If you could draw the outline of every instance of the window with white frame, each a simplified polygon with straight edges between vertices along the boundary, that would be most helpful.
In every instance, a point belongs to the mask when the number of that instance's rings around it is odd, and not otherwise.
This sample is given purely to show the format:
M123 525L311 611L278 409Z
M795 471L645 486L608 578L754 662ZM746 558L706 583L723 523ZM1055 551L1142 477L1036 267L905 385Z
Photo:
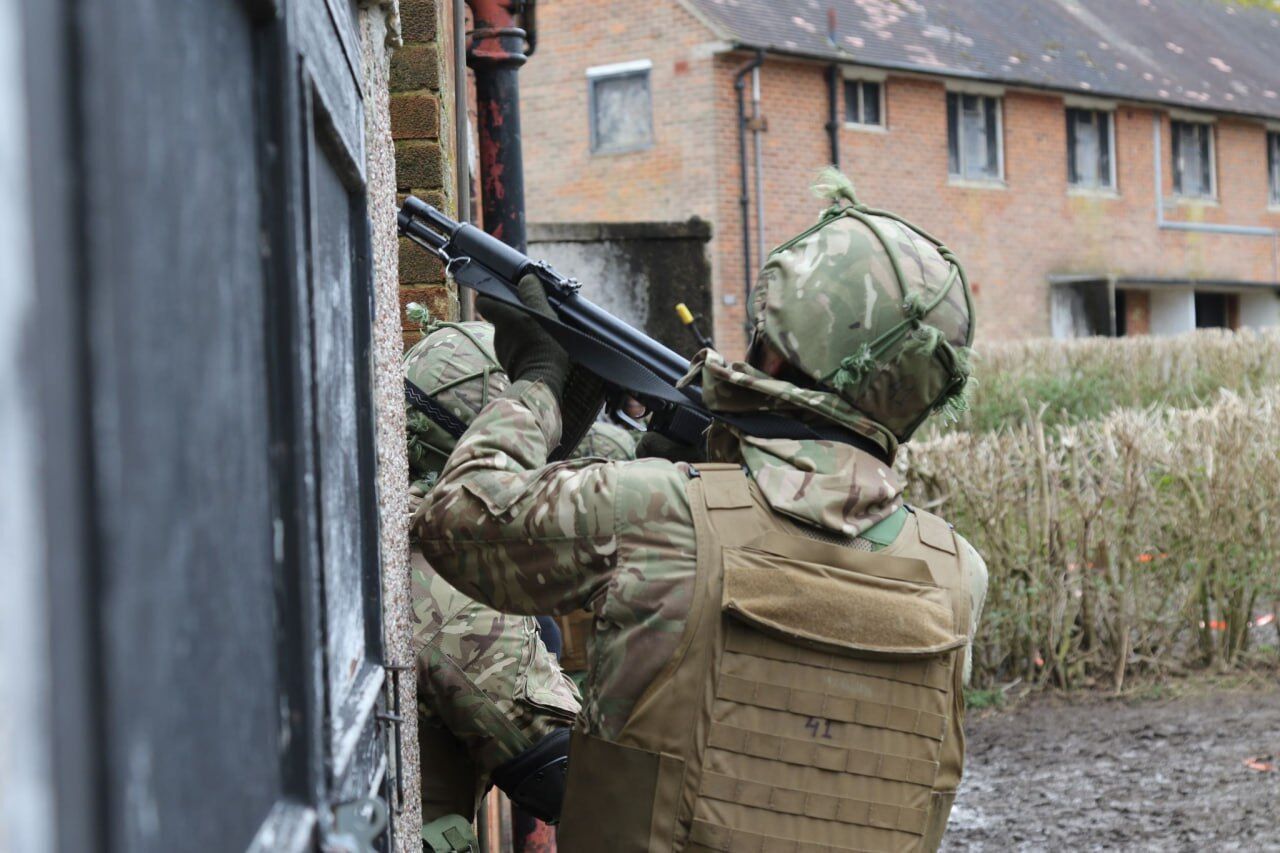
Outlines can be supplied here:
M948 92L946 96L949 174L955 178L978 181L1000 181L1003 175L1003 162L1001 122L1001 97L965 92Z
M854 79L845 79L844 84L845 114L845 122L849 124L879 127L884 126L883 95L883 84L878 81Z
M1178 120L1171 120L1171 129L1173 169L1173 190L1180 196L1194 198L1211 198L1215 195L1214 172L1214 143L1213 126L1210 122Z
M618 153L646 148L653 144L653 127L650 78L651 62L647 60L588 68L591 152L596 153Z
M1113 117L1111 111L1083 108L1067 108L1066 115L1068 182L1073 187L1096 189L1110 189L1114 187L1113 134Z
M1269 203L1274 206L1280 206L1280 130L1268 131L1266 138L1267 142L1269 186Z

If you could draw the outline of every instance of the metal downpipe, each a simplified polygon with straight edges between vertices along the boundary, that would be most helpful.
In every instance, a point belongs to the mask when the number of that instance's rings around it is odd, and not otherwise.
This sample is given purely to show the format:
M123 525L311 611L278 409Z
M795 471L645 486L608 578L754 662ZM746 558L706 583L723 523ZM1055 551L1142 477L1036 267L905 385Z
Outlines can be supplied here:
M763 183L762 134L764 130L761 102L760 69L758 66L752 70L752 111L751 126L753 138L757 255L762 263L766 255L765 232L765 216Z
M749 181L746 137L747 125L745 106L745 76L758 68L764 61L764 51L757 49L754 57L737 70L734 77L737 110L740 183L739 205L741 220L744 275L743 296L744 328L749 334L751 327L749 314L750 298L753 272L751 262L751 232L749 210Z
M828 93L828 120L825 126L828 135L831 165L839 170L840 164L839 133L840 129L839 114L839 79L841 74L839 65L833 63L827 67L826 78Z
M527 249L518 71L527 59L525 53L526 31L518 26L517 14L524 7L519 0L466 0L472 9L474 26L466 59L475 76L478 123L481 194L484 230L523 252Z
M472 180L471 175L467 69L466 54L466 0L452 0L454 52L454 102L456 179L455 184L456 206L456 216L459 221L470 222L472 218L471 207ZM468 289L459 294L461 319L467 322L474 319L474 293Z

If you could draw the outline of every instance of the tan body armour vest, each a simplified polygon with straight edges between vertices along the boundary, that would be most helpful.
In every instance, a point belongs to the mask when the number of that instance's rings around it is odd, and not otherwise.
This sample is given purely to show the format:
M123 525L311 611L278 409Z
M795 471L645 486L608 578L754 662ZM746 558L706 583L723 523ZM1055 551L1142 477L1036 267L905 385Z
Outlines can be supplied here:
M822 853L840 851L920 851L938 848L960 777L963 753L961 681L970 603L952 528L936 516L915 510L893 544L877 553L816 540L771 510L737 465L702 464L688 491L697 529L697 584L685 632L675 656L644 693L615 742L574 731L560 847L564 853L707 851L743 853Z

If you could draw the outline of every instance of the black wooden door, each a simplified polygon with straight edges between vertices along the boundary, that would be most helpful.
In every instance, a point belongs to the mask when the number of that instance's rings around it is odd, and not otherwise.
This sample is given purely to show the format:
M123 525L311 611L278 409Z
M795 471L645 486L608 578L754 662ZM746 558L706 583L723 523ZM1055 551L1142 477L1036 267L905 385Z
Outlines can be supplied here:
M93 758L82 763L99 783L84 794L94 825L80 835L107 851L293 850L350 845L348 804L379 794L387 780L386 750L378 721L383 679L371 393L369 232L366 214L363 100L356 5L352 0L70 0L63 5L71 44L55 46L66 59L72 194L69 250L76 253L75 307L84 330L82 435L88 464L77 506L89 528L81 567L92 687L85 692Z

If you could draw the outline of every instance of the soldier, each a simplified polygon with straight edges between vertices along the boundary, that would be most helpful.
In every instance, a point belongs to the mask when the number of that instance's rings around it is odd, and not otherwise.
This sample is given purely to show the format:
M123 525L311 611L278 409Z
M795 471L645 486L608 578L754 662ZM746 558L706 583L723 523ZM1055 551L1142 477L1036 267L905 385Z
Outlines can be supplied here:
M579 708L579 694L539 637L539 627L533 618L499 613L464 596L437 575L416 548L411 553L419 700L424 835L433 851L464 850L474 842L469 826L490 778L516 802L541 819L554 822L558 815L568 728ZM489 400L504 392L509 381L492 353L492 328L482 323L432 323L425 326L429 334L405 355L406 377L463 425L470 422ZM408 411L408 438L411 476L410 505L415 511L443 467L456 439L449 430L413 408ZM631 459L635 452L629 432L600 423L591 429L582 449L604 458Z
M730 364L711 349L698 354L691 369L710 409L732 415L770 410L841 433L840 440L761 439L720 423L707 436L708 463L570 461L547 466L547 453L559 440L567 356L538 323L517 310L484 300L480 307L497 327L496 349L514 384L481 413L451 458L415 524L425 555L457 588L502 611L536 613L591 606L595 616L584 707L575 726L559 842L563 851L934 850L939 845L962 769L963 671L987 584L979 555L938 516L904 505L893 465L896 450L933 412L964 406L973 313L968 286L952 252L900 218L859 204L847 179L831 171L822 190L833 203L817 224L776 249L765 263L753 301L754 331L747 362ZM540 284L530 276L520 286L521 301L538 313L550 311Z

